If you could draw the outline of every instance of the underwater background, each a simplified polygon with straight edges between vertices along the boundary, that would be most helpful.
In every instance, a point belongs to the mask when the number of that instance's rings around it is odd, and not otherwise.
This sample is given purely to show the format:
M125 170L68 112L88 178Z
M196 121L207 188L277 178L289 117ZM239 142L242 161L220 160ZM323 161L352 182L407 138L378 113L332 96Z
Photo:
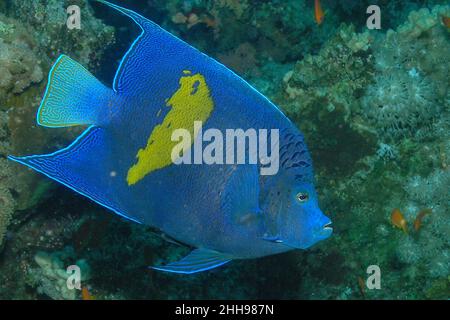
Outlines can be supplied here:
M110 87L120 60L140 31L132 21L93 1L75 0L0 0L0 299L81 299L87 296L80 291L67 289L67 265L76 264L82 268L82 284L95 299L450 299L450 38L448 1L326 1L320 1L325 17L320 25L315 19L313 0L131 0L114 2L140 13L232 69L279 106L304 134L313 159L321 209L333 220L333 236L309 249L259 259L241 260L214 270L192 275L171 274L150 270L146 267L178 260L189 252L189 248L168 242L157 230L128 222L74 192L6 159L7 154L25 155L52 152L69 144L85 128L47 129L36 125L35 116L46 85L48 72L59 55L65 53L83 65ZM381 30L368 30L366 9L372 3L381 7ZM77 4L81 9L81 30L68 30L66 7ZM379 265L381 272L381 289L370 290L364 285L370 265Z

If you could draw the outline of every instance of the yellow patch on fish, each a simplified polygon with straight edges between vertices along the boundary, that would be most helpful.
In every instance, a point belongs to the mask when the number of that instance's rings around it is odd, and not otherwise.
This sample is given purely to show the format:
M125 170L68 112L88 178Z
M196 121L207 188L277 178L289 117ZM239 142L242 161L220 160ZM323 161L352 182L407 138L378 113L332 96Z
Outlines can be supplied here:
M146 148L138 150L137 157L138 161L129 170L127 176L127 181L128 185L132 185L136 183L152 172L159 169L169 166L172 162L171 154L173 149L179 142L171 140L172 132L177 129L185 129L189 131L192 138L191 145L193 144L199 132L194 132L194 121L200 121L204 123L209 117L214 107L214 104L210 94L210 90L205 80L204 76L198 73L193 75L190 71L185 70L179 81L180 88L166 101L166 106L171 108L161 124L155 126L149 137Z

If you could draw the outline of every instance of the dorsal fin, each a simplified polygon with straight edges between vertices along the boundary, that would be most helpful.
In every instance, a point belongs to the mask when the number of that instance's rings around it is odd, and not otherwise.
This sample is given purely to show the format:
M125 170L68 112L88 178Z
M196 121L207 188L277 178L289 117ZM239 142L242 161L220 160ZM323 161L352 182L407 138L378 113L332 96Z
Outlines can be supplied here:
M272 103L243 79L225 66L163 29L155 23L130 10L103 0L95 0L111 7L131 18L138 24L142 31L123 58L115 76L113 88L118 93L125 92L129 95L138 96L144 92L153 92L156 96L164 99L171 96L171 90L177 87L179 78L187 71L204 76L214 95L218 100L227 98L227 93L237 91L241 96L251 98L248 103L272 108L285 117L279 108ZM226 93L222 88L227 87Z
M178 71L173 68L177 61L181 60L180 55L187 57L193 54L202 55L206 58L211 59L183 41L168 32L153 22L133 11L108 2L103 0L95 0L108 6L131 18L142 30L141 34L135 40L122 59L115 76L113 88L117 92L148 90L154 89L154 86L161 82L165 82L160 71L164 69ZM188 58L184 67L188 69ZM174 77L174 73L168 76Z

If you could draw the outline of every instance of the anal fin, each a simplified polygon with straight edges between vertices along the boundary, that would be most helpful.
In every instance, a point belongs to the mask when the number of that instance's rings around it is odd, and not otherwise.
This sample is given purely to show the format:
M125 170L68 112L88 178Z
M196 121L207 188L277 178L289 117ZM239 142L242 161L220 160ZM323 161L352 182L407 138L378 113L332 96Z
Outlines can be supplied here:
M214 250L206 249L194 249L190 254L178 261L164 266L153 266L150 268L157 270L175 273L186 274L191 274L212 269L223 265L232 260L231 256L218 252Z

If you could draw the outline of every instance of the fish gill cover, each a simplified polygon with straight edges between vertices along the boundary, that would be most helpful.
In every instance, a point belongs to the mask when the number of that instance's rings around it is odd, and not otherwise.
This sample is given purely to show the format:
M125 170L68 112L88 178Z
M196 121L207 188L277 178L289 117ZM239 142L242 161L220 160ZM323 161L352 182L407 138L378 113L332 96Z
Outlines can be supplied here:
M445 21L450 15L450 8L445 1L377 1L382 13L381 30L368 30L366 9L371 3L364 1L320 1L323 16L319 24L314 1L249 1L219 0L121 1L120 5L138 12L193 46L229 67L277 105L302 132L313 161L318 201L322 211L333 220L334 235L307 250L295 250L280 255L233 262L214 270L183 277L146 269L180 260L192 250L155 229L125 221L86 199L6 159L7 155L45 154L64 148L83 132L85 127L46 129L35 125L35 117L47 84L47 75L60 54L68 55L110 88L121 59L141 31L132 21L93 1L19 0L0 1L0 299L82 299L86 290L70 290L67 286L66 266L77 265L81 270L83 287L97 299L197 299L201 298L354 299L448 299L450 295L450 205L448 193L450 182L450 113L449 73L450 33ZM381 272L381 289L366 289L367 267L377 265ZM67 7L77 5L81 13L81 29L67 29Z

